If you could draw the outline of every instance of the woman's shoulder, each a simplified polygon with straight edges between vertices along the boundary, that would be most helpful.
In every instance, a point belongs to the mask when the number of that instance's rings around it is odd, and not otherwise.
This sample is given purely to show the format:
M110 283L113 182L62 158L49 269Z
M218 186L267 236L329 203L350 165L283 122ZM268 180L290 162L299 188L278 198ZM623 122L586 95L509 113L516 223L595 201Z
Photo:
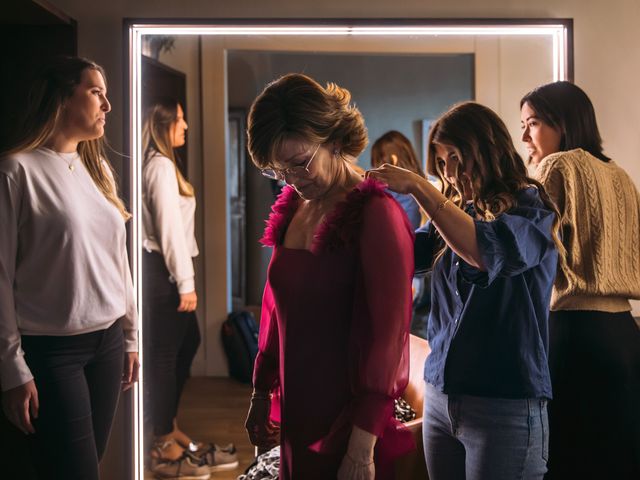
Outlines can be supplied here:
M145 159L143 163L143 176L149 180L158 176L171 175L175 175L175 166L171 159L157 152Z
M164 155L158 152L153 152L144 159L143 164L143 169L148 169L169 168L169 167L173 168L173 163L171 159Z
M44 152L39 149L19 152L10 154L0 158L0 173L1 173L15 181L19 181L25 174L35 169L41 169L46 156Z
M371 178L365 180L353 190L359 192L355 195L357 198L356 205L359 205L359 213L364 221L378 218L399 215L403 214L402 204L408 200L414 200L410 195L396 194L387 190L385 184L377 180Z
M399 207L397 203L393 198L386 190L386 185L378 180L372 178L368 178L359 183L349 192L344 200L338 205L326 223L326 224L335 223L340 227L351 225L357 225L361 224L365 217L391 209Z
M566 168L575 165L590 155L589 153L579 148L574 150L554 152L543 159L538 167L538 171L543 171L556 168Z

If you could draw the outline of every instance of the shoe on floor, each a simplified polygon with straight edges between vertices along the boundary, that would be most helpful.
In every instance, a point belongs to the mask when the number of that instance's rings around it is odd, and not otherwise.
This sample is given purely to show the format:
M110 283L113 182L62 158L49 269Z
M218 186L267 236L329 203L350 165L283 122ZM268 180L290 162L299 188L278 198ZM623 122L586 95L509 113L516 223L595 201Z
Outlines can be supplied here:
M207 448L198 452L198 456L201 460L203 465L207 465L212 473L213 472L224 470L230 470L238 467L239 463L235 446L232 443L222 447L215 444L209 444Z
M153 459L153 462L151 470L155 478L165 480L208 480L210 477L210 470L209 466L199 459L194 457L186 451L182 456L175 460L170 460L157 458Z

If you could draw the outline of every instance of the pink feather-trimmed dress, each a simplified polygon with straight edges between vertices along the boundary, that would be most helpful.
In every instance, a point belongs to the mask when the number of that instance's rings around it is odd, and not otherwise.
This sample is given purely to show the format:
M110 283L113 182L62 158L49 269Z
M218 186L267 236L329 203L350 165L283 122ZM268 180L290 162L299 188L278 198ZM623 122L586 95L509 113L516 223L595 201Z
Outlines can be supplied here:
M316 232L311 249L292 249L282 246L285 232L301 200L293 188L286 187L275 203L261 243L274 248L263 299L258 352L254 372L254 387L263 390L279 390L279 402L271 411L281 421L281 455L280 476L281 480L335 480L353 424L379 437L375 451L376 479L393 479L393 459L415 448L410 432L393 418L394 399L402 395L408 381L411 284L413 269L413 233L402 207L384 191L384 185L371 179L358 184L321 224Z

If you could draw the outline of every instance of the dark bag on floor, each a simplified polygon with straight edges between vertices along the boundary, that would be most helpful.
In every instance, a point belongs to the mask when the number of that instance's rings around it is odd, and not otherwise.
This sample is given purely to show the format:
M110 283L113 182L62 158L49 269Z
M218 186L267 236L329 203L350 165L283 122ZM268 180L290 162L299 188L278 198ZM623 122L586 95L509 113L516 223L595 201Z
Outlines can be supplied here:
M228 362L230 376L239 381L245 383L251 383L254 363L258 350L258 325L252 313L247 311L236 311L229 314L227 319L223 322L221 332L221 337L223 345Z

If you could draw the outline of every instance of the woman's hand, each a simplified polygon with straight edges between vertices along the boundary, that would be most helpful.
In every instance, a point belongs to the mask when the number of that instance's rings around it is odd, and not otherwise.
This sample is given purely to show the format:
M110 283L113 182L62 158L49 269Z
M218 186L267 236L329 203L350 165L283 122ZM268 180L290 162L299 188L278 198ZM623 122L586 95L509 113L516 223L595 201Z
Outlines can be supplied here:
M191 312L196 310L197 304L197 296L195 291L185 293L180 295L180 303L176 311L183 312Z
M26 434L35 433L34 427L32 423L32 419L37 419L39 408L38 392L34 380L31 380L24 384L6 391L2 395L2 401L5 414L9 421Z
M140 364L139 363L138 352L126 352L125 357L123 373L122 378L122 391L126 391L132 387L134 383L138 382Z
M416 186L423 178L412 172L403 168L388 164L385 164L378 168L370 170L365 173L365 178L373 178L387 184L389 189L400 194L410 194L414 192Z
M270 420L271 399L265 394L264 396L252 397L249 412L245 424L246 429L251 443L261 449L268 450L279 444L280 440L280 430L279 426Z
M354 425L351 434L348 445L346 454L343 459L340 467L338 471L337 480L374 480L375 476L374 453L374 448L377 441L376 436Z

